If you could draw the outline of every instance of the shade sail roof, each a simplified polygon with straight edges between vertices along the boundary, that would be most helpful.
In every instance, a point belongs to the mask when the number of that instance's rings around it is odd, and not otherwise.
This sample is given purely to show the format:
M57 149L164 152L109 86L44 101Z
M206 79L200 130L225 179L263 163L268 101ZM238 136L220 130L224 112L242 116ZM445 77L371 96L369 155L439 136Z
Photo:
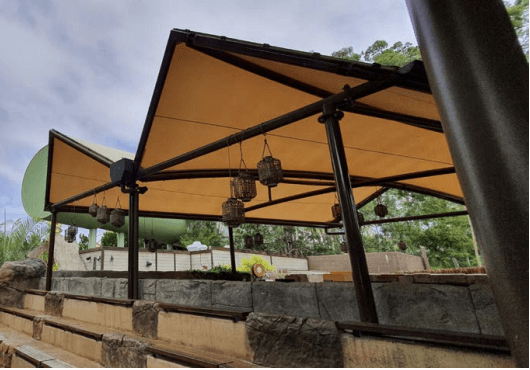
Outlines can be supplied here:
M365 91L354 100L342 101L340 108L346 113L340 124L356 203L362 203L383 187L403 188L463 203L463 196L440 123L440 117L429 88L421 62L415 62L402 68L380 66L348 61L187 31L173 30L170 36L135 160L139 169L140 183L149 189L139 200L140 213L170 217L220 219L222 203L230 196L229 178L236 175L242 158L250 171L255 175L257 162L262 158L264 137L259 130L267 131L269 126L260 124L275 122L281 117L288 117L289 124L283 124L268 132L266 137L274 158L281 159L286 181L272 189L272 200L288 199L316 191L316 195L270 205L267 188L258 184L258 196L246 205L246 217L248 221L265 223L275 220L286 223L323 225L332 220L330 209L335 202L335 192L327 191L333 183L333 173L325 126L318 122L319 110L295 116L291 113L343 92L346 84L350 92ZM53 159L51 187L49 191L49 203L53 204L72 195L109 182L109 163L117 159L107 153L108 162L96 157L81 158L56 137L53 151L63 151L69 159ZM450 169L432 176L382 181L376 180L405 174ZM106 191L107 199L117 200L118 189ZM77 201L80 206L88 206L92 200ZM123 193L120 200L122 207L128 207ZM357 185L368 180L374 180L367 186ZM84 169L72 169L79 164L83 163ZM379 81L385 86L373 88Z

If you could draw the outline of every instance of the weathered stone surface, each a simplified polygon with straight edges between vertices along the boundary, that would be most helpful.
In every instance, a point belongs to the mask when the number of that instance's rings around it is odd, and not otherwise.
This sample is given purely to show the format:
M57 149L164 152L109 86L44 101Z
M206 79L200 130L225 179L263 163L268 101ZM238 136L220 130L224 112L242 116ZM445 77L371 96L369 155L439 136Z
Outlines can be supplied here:
M423 284L436 284L459 285L468 285L469 283L466 274L413 274L414 279L414 283Z
M64 300L64 293L52 292L48 292L45 297L45 313L55 316L61 317L62 315Z
M239 311L252 311L252 292L251 290L252 286L250 282L241 282L219 281L212 281L211 286L211 291L212 307L215 308Z
M489 286L488 285L476 284L468 287L472 297L476 315L479 324L480 330L482 334L497 335L504 336L504 332L498 312L493 294Z
M115 284L114 297L115 298L120 299L124 299L128 298L128 279L119 278L117 279L113 279Z
M0 268L0 283L8 283L12 286L22 289L38 289L39 280L46 274L46 264L43 260L36 258L29 258L21 261L9 261L4 263Z
M261 282L252 283L252 294L254 311L278 314L290 315L302 318L311 317L316 318L320 318L316 289L314 283L283 283Z
M341 283L336 283L330 282L316 285L320 314L322 319L334 321L360 321L360 319L355 291L353 284Z
M46 284L46 278L44 277L39 279L38 288L36 289L41 290L45 290Z
M158 315L159 310L160 311L158 303L151 301L135 301L133 306L132 323L134 332L140 335L144 336L148 338L157 338Z
M82 295L94 296L99 297L101 296L101 285L102 278L82 278L72 277L68 279L68 288L67 292L71 294Z
M466 278L467 278L469 284L476 284L489 285L489 278L487 274L466 274Z
M5 343L0 343L0 367L7 368L11 368L11 363L12 357L15 352L15 347L9 345Z
M69 279L71 278L59 277L57 278L53 277L52 279L51 290L54 291L69 293Z
M146 345L142 342L128 337L121 334L105 334L102 339L103 359L103 364L105 367L122 368L142 368L146 367L146 358L145 353Z
M155 300L156 298L156 288L157 280L155 279L140 279L139 282L139 291L140 299L147 300Z
M211 281L205 280L158 280L156 287L156 301L185 305L211 308Z
M10 286L6 283L0 283L0 304L20 308L24 308L24 292L16 288Z
M317 319L302 319L291 316L276 315L252 312L248 317L246 323L250 347L253 352L253 362L268 367L343 367L343 359L341 346L340 335L333 322Z
M380 323L386 325L404 326L411 327L455 331L471 333L479 333L479 329L470 295L467 287L432 284L413 284L405 285L397 283L372 283L377 311Z
M101 278L101 297L108 298L114 298L115 294L115 284L116 286L114 279L103 278L102 280Z
M37 340L41 340L42 333L44 324L44 321L42 317L35 317L33 321L33 338Z

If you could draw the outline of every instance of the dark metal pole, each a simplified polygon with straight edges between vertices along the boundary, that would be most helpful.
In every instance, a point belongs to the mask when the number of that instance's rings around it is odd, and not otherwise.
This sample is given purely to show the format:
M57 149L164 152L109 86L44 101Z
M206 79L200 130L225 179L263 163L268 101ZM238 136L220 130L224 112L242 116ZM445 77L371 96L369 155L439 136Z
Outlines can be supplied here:
M502 1L462 1L406 0L435 100L441 115L441 121L454 162L478 242L482 246L485 265L497 306L513 356L518 366L527 368L529 364L529 310L528 219L529 117L528 112L529 90L528 66Z
M134 185L130 187L129 200L129 219L128 242L128 299L139 299L138 290L138 204L139 200L138 187L135 183Z
M231 227L229 227L229 236L230 250L230 254L232 273L234 274L236 273L236 269L235 250L233 234L233 228Z
M50 233L48 253L48 259L46 279L45 290L50 292L51 288L53 270L54 251L55 243L55 233L57 217L57 213L52 211L51 216L51 220Z
M352 269L352 275L354 284L361 322L365 322L378 323L377 313L368 270L366 258L361 236L348 168L339 122L343 116L342 112L336 110L333 105L323 105L323 114L319 119L320 123L325 123L331 158L341 208L342 216Z
M413 216L402 217L385 219L385 218L377 220L365 221L363 222L362 226L368 225L392 223L408 221L439 218L450 217L454 217L468 215L468 210L458 211L433 214Z

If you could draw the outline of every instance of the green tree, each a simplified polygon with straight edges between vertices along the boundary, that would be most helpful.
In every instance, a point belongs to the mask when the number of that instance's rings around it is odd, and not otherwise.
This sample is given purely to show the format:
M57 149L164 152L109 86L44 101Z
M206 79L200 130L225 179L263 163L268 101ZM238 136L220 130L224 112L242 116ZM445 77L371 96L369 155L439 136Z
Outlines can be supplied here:
M529 52L529 0L516 0L511 6L508 2L504 2L507 12L510 18L512 24L517 35L521 46L528 60Z
M89 240L88 236L84 235L85 234L80 234L79 237L80 240L78 244L79 246L79 250L84 250L88 249L89 245Z
M354 51L353 47L349 46L351 47L346 47L338 51L332 53L332 56L337 58L346 59L354 61L360 61L361 57L361 55L354 52Z
M212 247L224 247L225 241L217 226L217 223L212 221L190 221L188 228L185 234L180 236L179 241L183 246L187 246L192 244L193 242L198 241L207 246Z
M46 242L49 236L49 225L41 219L28 217L29 218L16 220L9 231L5 231L5 223L0 224L0 265L7 261L17 261L27 258L27 253Z
M281 252L295 256L299 256L331 254L335 254L339 253L340 240L337 236L326 235L325 230L305 227L290 227L255 224L243 224L234 230L234 241L236 250L244 248L244 236L253 236L259 232L264 238L264 244L261 246L254 246L253 250L264 250L275 253Z
M102 236L100 242L102 247L115 247L118 245L117 240L118 240L117 233L115 232L110 231L106 231Z
M396 244L400 241L404 241L407 245L406 253L420 256L420 246L425 246L432 269L456 267L454 261L456 260L459 267L478 266L474 252L471 228L466 215L458 217L452 217L363 226L362 231L364 245L367 252L401 251ZM380 197L381 201L388 209L389 213L387 217L403 217L465 210L464 206L433 197L395 189L391 189ZM360 210L366 221L375 219L379 219L375 214L373 210L377 204L377 200L373 200Z

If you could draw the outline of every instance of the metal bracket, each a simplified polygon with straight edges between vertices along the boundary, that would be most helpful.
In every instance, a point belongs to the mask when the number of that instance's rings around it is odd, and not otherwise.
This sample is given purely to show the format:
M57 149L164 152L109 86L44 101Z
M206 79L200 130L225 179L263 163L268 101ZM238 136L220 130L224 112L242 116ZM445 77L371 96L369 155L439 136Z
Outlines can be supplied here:
M323 114L318 118L318 122L324 124L328 118L332 117L336 119L337 121L341 120L344 116L343 112L337 110L335 105L329 104L324 104L323 107Z

